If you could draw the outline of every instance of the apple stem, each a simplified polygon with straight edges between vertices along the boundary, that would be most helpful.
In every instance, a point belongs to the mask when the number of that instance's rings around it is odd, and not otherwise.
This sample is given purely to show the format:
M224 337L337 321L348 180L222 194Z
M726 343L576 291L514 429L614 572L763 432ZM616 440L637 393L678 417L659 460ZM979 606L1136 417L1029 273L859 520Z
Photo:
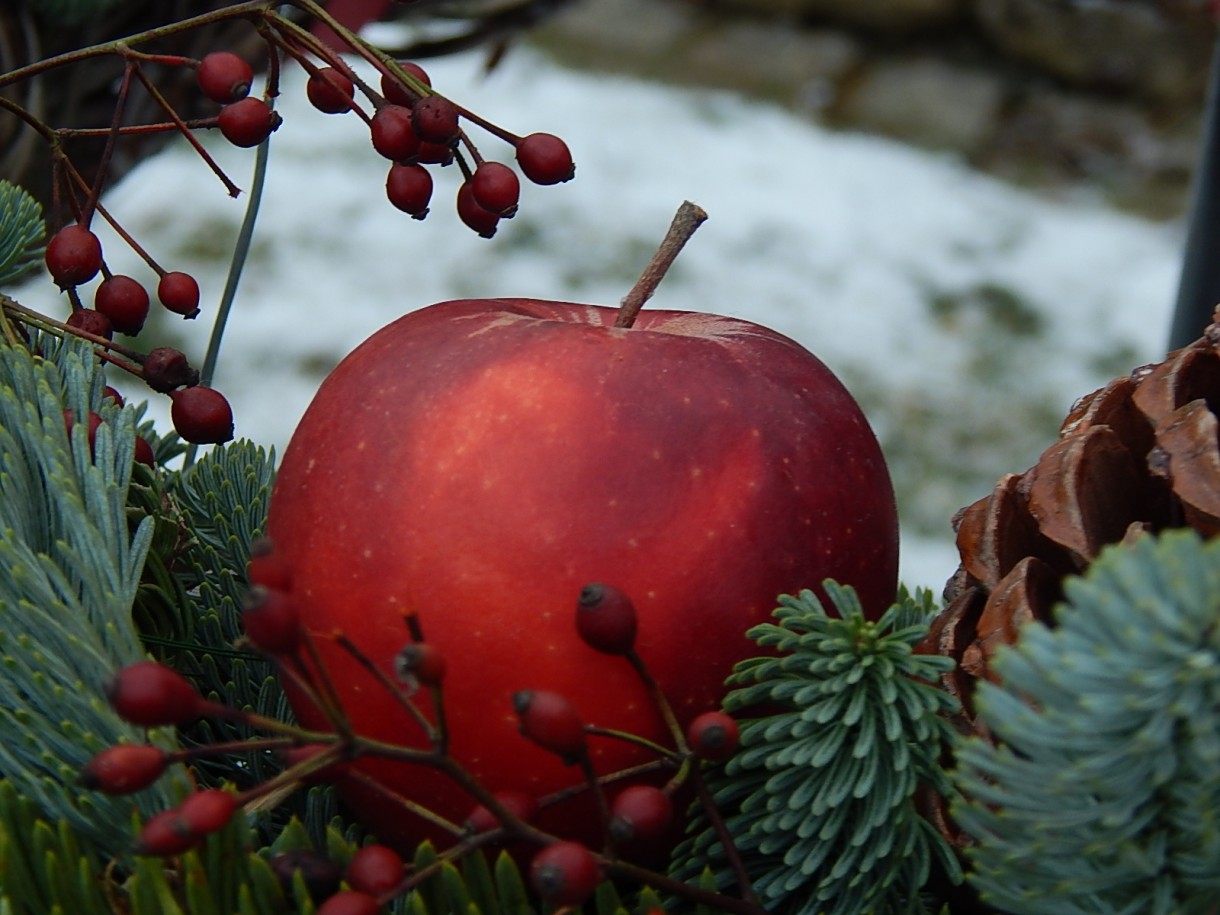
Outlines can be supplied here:
M698 228L708 217L707 212L697 205L689 201L684 201L679 208L664 238L640 277L622 301L614 326L621 328L632 327L641 308L651 297L679 253Z

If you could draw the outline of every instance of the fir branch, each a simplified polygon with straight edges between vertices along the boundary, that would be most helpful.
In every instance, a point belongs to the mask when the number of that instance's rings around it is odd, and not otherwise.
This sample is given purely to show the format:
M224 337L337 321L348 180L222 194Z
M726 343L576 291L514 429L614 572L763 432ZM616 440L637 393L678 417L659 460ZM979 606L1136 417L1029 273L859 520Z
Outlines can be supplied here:
M763 903L770 910L801 915L839 915L923 911L918 892L938 865L954 882L961 878L956 860L946 844L916 810L915 795L921 785L943 793L951 790L938 760L954 736L944 716L955 701L933 685L951 660L913 653L913 646L924 636L932 608L928 595L912 598L906 594L877 622L868 621L853 590L828 582L824 586L839 615L829 615L811 591L780 598L776 624L757 625L748 635L777 654L740 663L729 682L737 686L726 699L726 710L779 706L781 711L742 723L742 747L721 773L708 777L714 796ZM674 874L689 882L709 865L720 888L728 887L733 880L713 832L697 817L675 857Z
M101 748L122 741L144 741L145 732L121 721L103 700L104 683L115 669L145 656L131 614L154 524L148 515L128 516L137 411L102 403L103 379L96 359L87 345L41 337L34 342L46 358L34 357L25 347L0 344L0 655L0 774L53 818L66 818L99 848L114 851L126 845L133 800L94 795L73 786L82 766ZM167 805L175 779L169 777L136 797L135 805L146 812ZM65 409L82 418L95 409L104 418L91 450L86 422L77 422L70 437L65 425ZM153 733L152 740L170 748L172 735Z
M1177 531L1104 550L1085 577L1065 583L1066 602L1057 609L1055 630L1036 623L1024 627L1015 646L998 654L994 667L1004 686L981 683L976 700L980 718L1000 742L969 741L959 753L957 781L965 799L953 810L960 825L976 839L971 880L989 902L1015 913L1206 912L1220 892L1220 540L1205 544L1192 531Z
M37 267L42 255L46 230L40 205L28 192L6 180L0 180L0 288L13 284Z

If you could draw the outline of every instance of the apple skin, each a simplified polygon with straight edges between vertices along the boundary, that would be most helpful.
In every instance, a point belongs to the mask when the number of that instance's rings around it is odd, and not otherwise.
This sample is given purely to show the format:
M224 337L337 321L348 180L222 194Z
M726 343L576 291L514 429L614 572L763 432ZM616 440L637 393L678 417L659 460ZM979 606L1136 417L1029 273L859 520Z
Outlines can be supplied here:
M519 735L511 698L518 689L551 690L567 696L588 724L630 731L672 746L649 696L626 660L597 653L576 635L576 602L582 586L595 580L615 585L633 598L640 619L636 649L666 692L682 724L719 704L733 663L760 653L744 632L769 618L778 596L834 579L854 586L873 619L893 602L897 572L897 516L891 484L877 441L848 391L818 359L790 338L743 320L689 312L643 310L631 328L613 328L617 308L528 299L446 301L405 315L356 348L323 383L283 455L270 506L269 535L292 569L294 594L307 629L322 635L339 629L387 672L408 638L402 615L416 613L426 639L442 649L447 665L444 695L452 755L491 790L520 789L538 796L582 782L581 773ZM325 637L317 640L358 734L426 748L423 734L370 676ZM391 789L460 824L475 803L443 775L417 766L365 758L356 765ZM365 786L340 785L347 802L381 841L405 847L436 832ZM599 774L650 760L649 752L620 741L593 737L589 747ZM542 824L567 835L587 830L589 810L551 808ZM305 724L324 728L326 719L298 695L292 704Z

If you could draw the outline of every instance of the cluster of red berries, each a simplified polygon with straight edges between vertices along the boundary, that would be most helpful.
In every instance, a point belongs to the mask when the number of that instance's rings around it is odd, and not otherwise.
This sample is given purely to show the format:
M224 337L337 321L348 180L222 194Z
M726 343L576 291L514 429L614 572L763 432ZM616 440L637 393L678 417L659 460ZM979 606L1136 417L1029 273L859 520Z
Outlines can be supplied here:
M456 198L458 215L462 222L483 237L492 238L501 219L509 219L517 212L521 186L516 172L506 163L484 159L463 129L462 121L473 121L513 146L518 167L526 178L539 185L552 185L572 179L575 169L568 146L556 135L538 132L521 138L478 118L449 99L434 92L429 74L415 62L398 62L398 73L386 68L381 74L380 93L362 85L373 111L368 115L356 100L355 74L331 66L313 70L306 84L307 97L316 109L333 115L355 110L367 123L373 148L392 163L386 179L386 196L395 207L419 220L428 214L435 184L427 165L445 166L456 162L463 176Z
M141 332L150 311L150 297L145 287L133 277L111 273L104 262L102 246L96 234L79 222L64 226L50 239L45 252L45 264L55 282L69 295L73 305L66 328L108 349L129 356L134 362L124 364L142 376L152 389L171 396L171 418L175 428L185 440L199 444L221 443L233 437L232 411L225 397L216 390L198 384L199 374L189 367L183 354L169 347L155 349L144 355L112 342L115 331L134 337ZM168 310L191 319L199 313L200 290L197 281L185 272L161 272L157 288L158 301ZM79 288L99 276L104 275L93 294L93 309L82 306Z
M737 722L722 711L709 711L695 718L683 734L674 734L678 749L670 755L676 775L663 786L633 782L607 796L615 780L594 773L588 746L589 728L565 696L541 690L521 690L512 697L522 736L585 772L590 790L604 813L606 848L597 853L585 844L539 831L533 824L540 800L522 791L487 792L475 785L476 802L464 822L459 842L469 849L506 838L525 839L541 846L529 863L529 882L540 899L552 906L577 906L586 900L632 849L648 849L667 836L674 821L674 795L691 769L682 762L693 759L724 760L738 747ZM309 687L310 636L296 611L290 567L268 540L254 543L247 571L249 589L241 617L247 642L284 669L295 670ZM147 660L119 670L105 691L110 704L124 720L145 727L178 726L202 716L237 718L274 732L279 723L204 700L189 681L165 665ZM361 849L342 872L296 855L282 863L285 869L308 865L318 879L321 915L377 913L387 902L414 886L397 851L378 844ZM150 817L136 843L138 854L177 856L224 826L238 809L265 791L261 784L241 793L214 789L197 791L174 808ZM310 734L280 726L282 737L271 739L286 767L285 777L304 785L347 777L351 762L358 755L386 753L385 745L364 744L358 735ZM584 641L599 652L622 656L643 672L643 663L634 650L637 626L635 606L620 589L594 583L580 591L574 624ZM123 744L103 750L84 768L82 784L112 794L129 794L151 785L172 764L206 754L207 746L169 752L156 746ZM437 704L445 672L444 657L409 620L412 640L395 658L394 674L407 691L400 694L405 703L418 688L432 688ZM424 751L402 750L395 758L425 761ZM436 752L445 753L443 737Z
M354 112L366 122L374 149L392 163L386 179L385 192L392 205L419 220L428 214L435 185L427 166L457 163L463 176L456 198L460 221L485 238L494 236L499 221L516 215L520 194L520 181L514 169L501 162L484 159L463 129L463 121L472 121L513 146L518 167L525 177L538 185L552 185L572 179L575 169L568 146L558 137L541 131L520 138L474 115L433 90L429 74L415 62L397 62L393 69L379 60L380 92L365 84L340 58L320 68L304 52L291 46L286 47L307 69L306 96L315 109L328 114ZM257 146L279 127L281 119L266 101L249 96L254 74L248 62L230 51L215 51L198 63L197 78L202 93L222 106L215 122L228 141L240 147ZM357 98L358 92L367 99L371 114Z

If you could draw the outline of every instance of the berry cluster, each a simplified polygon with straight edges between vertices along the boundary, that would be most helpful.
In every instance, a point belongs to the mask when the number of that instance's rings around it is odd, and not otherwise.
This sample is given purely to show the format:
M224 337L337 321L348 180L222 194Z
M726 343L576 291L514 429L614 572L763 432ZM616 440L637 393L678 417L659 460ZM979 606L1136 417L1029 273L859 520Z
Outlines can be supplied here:
M194 444L222 443L233 437L232 413L224 396L207 386L209 379L180 366L168 373L162 368L166 352L141 353L114 341L114 335L138 336L150 315L153 294L164 309L189 320L201 314L201 285L190 273L164 268L100 201L115 145L121 137L173 132L182 134L234 198L241 192L195 136L201 130L217 130L229 143L245 148L261 145L282 123L274 107L285 59L297 63L308 75L305 90L311 105L328 114L353 113L367 124L374 149L391 162L384 193L395 207L420 220L429 212L434 184L429 167L456 164L463 178L457 193L457 212L462 222L484 237L494 236L498 223L515 215L521 191L517 171L505 163L484 159L465 129L471 123L513 146L518 171L542 186L567 181L575 172L565 141L546 132L515 136L432 89L430 76L416 64L394 60L337 23L316 0L291 0L287 5L326 25L380 75L378 87L367 84L335 48L317 38L290 9L252 0L209 13L0 75L0 89L46 71L108 56L121 62L113 120L108 126L61 127L44 123L36 112L12 105L10 110L46 140L51 155L54 233L46 247L45 262L50 275L69 300L71 313L62 322L6 301L3 319L36 326L53 334L74 334L91 341L106 360L146 380L153 389L172 397L171 418L181 437ZM263 40L268 64L262 92L255 96L256 76L249 57L221 48L198 59L143 51L138 46L188 30L228 21L247 21ZM217 107L215 115L188 120L179 114L151 77L154 65L166 71L193 71L199 93ZM94 223L104 220L149 268L144 279L111 271ZM71 158L72 142L82 137L105 138L106 148L95 178L89 180ZM149 123L127 123L132 95L141 86L163 118ZM213 334L223 331L223 308Z
M673 749L585 723L568 698L552 692L524 689L511 697L521 736L584 772L584 785L571 790L590 793L602 814L603 840L599 848L539 829L536 815L560 798L533 796L521 790L488 791L449 753L443 708L445 665L442 653L424 638L417 616L403 616L409 638L397 657L392 675L383 672L340 633L318 634L307 631L297 611L291 572L268 540L255 543L248 568L248 595L241 613L245 645L273 662L281 676L326 709L332 731L312 731L203 699L189 681L161 662L145 661L118 670L108 685L106 697L121 718L144 727L179 726L203 716L241 721L273 736L243 742L242 746L276 753L285 767L280 774L243 792L211 788L188 795L178 806L148 818L133 850L139 855L178 856L224 826L244 806L288 787L364 777L353 764L357 757L372 756L434 768L454 779L471 795L471 811L460 825L448 824L455 843L441 855L449 861L496 842L537 847L529 858L528 879L539 899L553 907L581 905L604 878L624 876L704 902L723 902L728 898L643 869L634 859L673 835L675 796L684 784L693 784L713 823L719 821L702 782L700 760L724 760L737 748L737 722L720 710L705 711L683 731L635 647L636 610L622 591L600 583L583 588L576 603L574 624L588 646L623 659L639 672L670 727ZM342 869L327 860L295 853L275 863L282 875L307 868L323 915L379 912L386 903L417 886L427 876L409 872L397 850L376 844L363 847ZM350 654L418 720L427 738L427 747L392 745L355 735L334 694L314 642L319 638L332 639ZM111 794L127 794L149 786L173 764L234 749L217 744L170 751L151 745L121 744L101 751L84 767L82 785ZM592 738L627 740L646 745L658 755L655 763L621 773L596 773L588 746ZM413 699L418 690L429 691L432 720ZM400 798L405 814L429 817L427 809ZM640 776L669 774L665 782L640 781ZM749 889L743 887L744 904L751 913Z
M456 162L463 177L455 200L460 221L484 238L493 237L500 221L516 214L520 195L520 181L514 169L502 162L484 159L464 128L463 122L474 123L513 146L520 173L538 185L552 185L572 179L575 170L570 151L561 138L541 132L519 137L489 122L434 91L428 73L417 63L382 59L374 60L380 74L379 92L364 82L338 57L328 66L317 68L303 61L310 74L305 88L312 106L327 114L354 112L367 123L373 148L391 163L384 188L391 204L416 219L423 219L429 212L434 186L433 176L426 166L446 166Z

